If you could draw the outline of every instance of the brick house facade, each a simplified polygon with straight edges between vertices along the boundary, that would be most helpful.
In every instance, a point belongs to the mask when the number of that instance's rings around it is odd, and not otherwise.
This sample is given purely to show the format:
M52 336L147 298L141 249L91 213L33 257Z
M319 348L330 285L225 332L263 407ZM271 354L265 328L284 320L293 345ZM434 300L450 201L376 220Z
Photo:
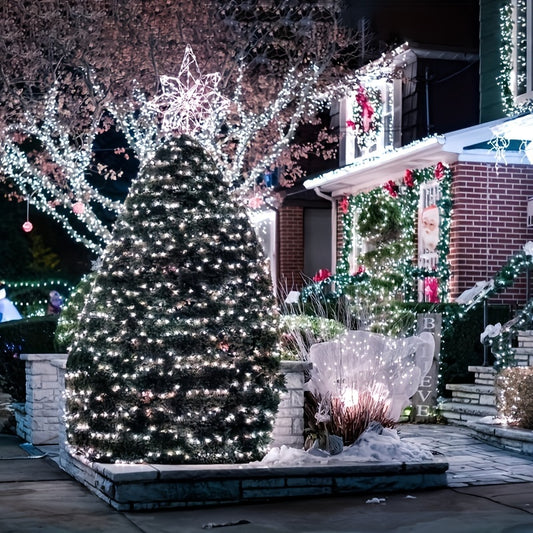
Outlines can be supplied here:
M305 185L310 190L316 188L336 201L333 207L337 223L331 233L331 241L335 243L335 258L331 247L323 246L323 266L328 268L339 260L343 246L342 222L338 203L343 197L383 186L391 178L399 183L406 169L430 167L441 160L450 168L453 176L451 193L453 205L450 230L448 260L451 272L447 301L453 302L463 292L481 281L490 281L511 256L522 250L525 243L533 240L533 227L528 227L527 219L528 199L533 196L533 168L522 151L507 152L506 161L498 160L498 154L490 148L478 149L479 145L490 139L494 128L511 119L501 119L484 125L475 126L440 136L416 146L400 148L381 165L374 160L361 160L341 171L334 171L307 181ZM304 206L282 206L279 212L280 241L278 273L289 288L300 288L304 283L303 271L304 257ZM528 276L526 272L519 276L512 287L507 288L489 302L521 305L531 297Z
M450 284L450 297L452 301L465 290L471 287L478 281L491 279L513 254L520 250L527 241L533 240L533 228L527 226L527 208L528 198L533 196L533 169L531 165L458 162L453 165L453 180L452 184L453 212L450 236L450 252L448 257L452 273ZM526 285L526 274L522 274L513 285L490 301L497 303L521 304L528 300L530 295Z
M412 48L405 45L391 52L386 66L382 58L361 69L361 80L369 73L372 79L392 80L389 88L375 84L388 99L389 116L377 144L361 150L347 127L353 111L350 102L340 102L331 112L341 134L340 168L303 182L306 189L331 197L332 220L337 220L330 239L336 246L323 246L323 264L334 269L343 247L338 202L345 195L356 195L382 186L390 180L399 184L406 169L424 169L441 162L452 170L452 205L448 260L450 271L447 299L452 302L464 291L481 281L490 281L502 266L528 242L533 240L533 227L528 227L528 199L533 196L533 167L526 151L528 143L533 147L533 120L521 125L516 117L531 112L532 106L521 107L529 100L533 104L533 68L530 54L526 62L517 62L517 57L527 52L519 31L505 37L502 28L502 6L509 4L515 12L532 7L526 0L480 0L480 42L477 69L475 55L465 53L462 66L460 56L453 52ZM279 221L279 238L285 255L281 254L278 266L280 278L298 279L298 270L304 261L298 247L305 249L304 217L296 218L282 204ZM491 298L491 303L502 303L520 306L532 297L528 272L520 275L512 285ZM507 110L502 103L501 81L494 83L503 70L502 50L506 39L511 39L515 50L512 68L509 72L509 91L513 91L515 109L508 95ZM445 91L431 92L431 84L409 83L423 72L430 73L438 86L442 80L457 84ZM492 142L502 131L508 142L504 150L494 149ZM516 82L525 69L524 87ZM424 137L423 119L430 134ZM478 114L466 113L465 109L476 110ZM533 19L524 17L528 26ZM461 77L454 76L453 72L461 72ZM431 110L439 108L439 115ZM283 244L287 238L291 246ZM472 94L473 86L479 92Z

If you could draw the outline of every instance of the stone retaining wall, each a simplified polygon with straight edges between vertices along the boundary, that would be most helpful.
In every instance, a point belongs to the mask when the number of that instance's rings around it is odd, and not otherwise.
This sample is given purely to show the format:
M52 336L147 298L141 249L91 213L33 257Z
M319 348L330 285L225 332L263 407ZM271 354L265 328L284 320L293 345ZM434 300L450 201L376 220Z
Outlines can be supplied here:
M499 425L494 425L477 422L467 425L476 432L477 438L494 446L523 455L533 457L533 431L524 429L508 427Z
M59 464L62 469L115 509L125 511L227 504L313 496L425 489L445 486L448 464L443 457L421 463L346 463L334 465L325 464L286 466L266 466L259 463L243 465L185 465L105 464L89 462L66 443L65 426L61 421L64 414L64 383L66 355L48 354L28 354L23 357L26 362L27 384L27 405L20 410L17 421L17 430L20 422L20 436L32 444L49 444L53 440L59 443ZM273 432L273 446L289 445L301 447L303 443L304 372L310 367L304 363L283 361L281 370L286 376L286 390L283 394Z
M303 448L304 442L304 391L305 373L312 367L311 363L300 361L281 361L281 370L285 377L285 382L286 390L281 396L272 434L273 441L271 445L280 447L284 445L295 448Z
M26 441L35 445L44 445L57 444L65 441L65 428L62 422L64 411L64 379L67 354L22 354L21 359L25 361L26 373L26 404L15 404L14 408L16 421L17 435ZM286 390L282 395L272 434L273 439L272 446L285 446L302 448L304 443L303 431L304 427L304 390L305 372L311 368L311 364L299 361L281 361L281 370L285 377Z
M60 464L64 470L115 509L121 511L140 511L170 508L185 508L225 504L248 503L293 498L342 495L361 493L380 493L445 487L448 464L444 457L436 457L432 460L418 463L389 462L345 462L333 465L323 464L283 466L266 466L259 463L236 465L197 465L113 464L92 463L72 451L61 455Z
M515 363L519 366L533 366L533 331L519 331L518 334L518 346L513 349L514 353L514 359Z

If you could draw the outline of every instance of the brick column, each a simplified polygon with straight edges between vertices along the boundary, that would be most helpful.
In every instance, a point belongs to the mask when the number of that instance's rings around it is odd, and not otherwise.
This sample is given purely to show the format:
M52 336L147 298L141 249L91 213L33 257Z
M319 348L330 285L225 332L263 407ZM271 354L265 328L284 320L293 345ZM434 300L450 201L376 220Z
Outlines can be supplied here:
M303 284L302 274L304 269L304 225L303 208L298 206L284 206L279 211L279 272L278 279L282 288L288 291L300 289Z

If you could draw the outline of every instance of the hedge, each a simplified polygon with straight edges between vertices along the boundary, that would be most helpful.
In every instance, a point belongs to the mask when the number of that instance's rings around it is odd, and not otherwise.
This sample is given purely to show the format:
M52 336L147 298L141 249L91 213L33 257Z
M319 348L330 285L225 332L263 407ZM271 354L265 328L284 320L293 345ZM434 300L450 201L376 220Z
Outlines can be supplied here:
M19 358L21 353L52 353L56 351L54 345L54 335L57 324L57 316L52 315L41 317L36 317L0 323L0 389L4 392L10 394L14 402L25 402L25 364Z

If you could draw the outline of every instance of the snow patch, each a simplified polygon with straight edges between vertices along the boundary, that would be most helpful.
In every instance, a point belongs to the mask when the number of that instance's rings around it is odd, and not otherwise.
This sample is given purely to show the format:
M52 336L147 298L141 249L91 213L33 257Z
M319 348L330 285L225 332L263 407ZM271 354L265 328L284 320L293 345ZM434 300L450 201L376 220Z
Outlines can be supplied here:
M369 499L364 503L371 504L378 504L383 503L387 500L385 498L381 498L375 497L370 499Z
M506 425L506 423L504 419L496 417L497 416L486 416L481 418L474 421L469 421L467 422L467 426L471 426L476 424L497 425Z
M380 432L372 430L366 430L355 443L349 446L345 446L340 454L332 455L322 450L320 455L316 455L307 451L286 446L272 448L262 460L261 465L291 465L314 464L333 464L347 462L420 462L433 461L433 456L431 452L421 448L415 444L401 440L395 429L381 428Z

